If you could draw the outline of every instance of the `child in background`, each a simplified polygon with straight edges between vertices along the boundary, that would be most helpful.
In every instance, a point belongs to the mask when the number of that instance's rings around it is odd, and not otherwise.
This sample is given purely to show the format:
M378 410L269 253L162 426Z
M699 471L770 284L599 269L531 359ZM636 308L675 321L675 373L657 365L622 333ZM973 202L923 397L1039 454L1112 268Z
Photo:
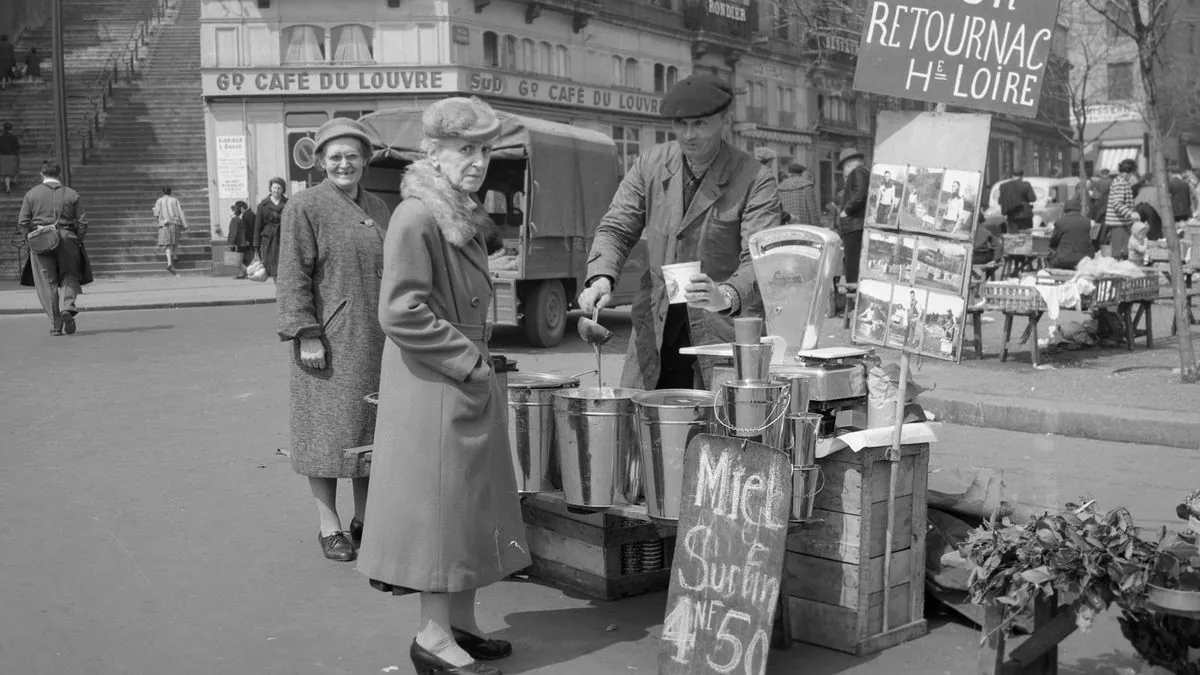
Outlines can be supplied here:
M1135 264L1144 267L1146 258L1148 235L1150 227L1143 214L1143 220L1133 225L1131 233L1131 237L1128 246L1128 259Z

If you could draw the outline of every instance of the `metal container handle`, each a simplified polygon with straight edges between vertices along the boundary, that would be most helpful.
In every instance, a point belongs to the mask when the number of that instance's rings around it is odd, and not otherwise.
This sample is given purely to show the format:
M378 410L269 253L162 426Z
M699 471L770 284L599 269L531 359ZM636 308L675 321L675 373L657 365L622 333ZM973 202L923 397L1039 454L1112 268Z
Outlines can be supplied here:
M792 473L794 474L808 468L817 468L816 472L819 478L819 486L811 492L801 495L804 497L814 496L820 493L825 486L825 480L823 470L820 466L814 465L809 466L792 466Z
M714 416L717 422L723 427L739 434L756 434L767 430L782 420L786 415L790 405L790 393L785 389L781 397L775 401L772 407L772 412L762 426L751 428L736 427L723 417L721 412L728 401L723 400L723 387L715 393L714 400L715 407Z

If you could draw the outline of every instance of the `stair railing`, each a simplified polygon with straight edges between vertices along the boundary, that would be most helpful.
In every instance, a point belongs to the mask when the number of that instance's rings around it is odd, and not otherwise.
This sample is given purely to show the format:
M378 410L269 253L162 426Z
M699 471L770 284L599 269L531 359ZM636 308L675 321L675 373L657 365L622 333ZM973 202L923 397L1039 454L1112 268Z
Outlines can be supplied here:
M81 163L87 164L96 139L100 131L103 118L109 109L115 88L124 70L127 83L132 82L138 65L148 57L150 49L150 40L154 32L162 23L173 0L156 0L136 22L123 46L113 49L90 89L86 110L75 129L80 142ZM52 145L51 157L57 156Z

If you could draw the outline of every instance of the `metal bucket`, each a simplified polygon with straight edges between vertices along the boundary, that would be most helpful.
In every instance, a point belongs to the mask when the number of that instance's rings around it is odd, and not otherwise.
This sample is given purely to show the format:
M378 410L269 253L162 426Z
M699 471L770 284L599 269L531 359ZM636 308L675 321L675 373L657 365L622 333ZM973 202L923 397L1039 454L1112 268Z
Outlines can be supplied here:
M732 437L746 438L774 448L783 449L785 415L788 409L788 385L784 383L752 382L726 382L722 387L715 404L717 421L725 434Z
M579 386L579 380L553 375L516 372L507 375L508 419L508 430L518 491L522 493L548 492L561 489L561 474L554 451L556 442L553 392Z
M633 398L638 418L638 432L643 482L648 515L653 518L673 521L679 519L682 491L684 457L687 445L694 436L713 432L715 421L715 395L708 391L687 389L668 389L641 393Z
M823 473L818 465L793 467L792 478L793 482L792 501L790 519L794 522L802 522L812 519L816 495L823 489L824 485Z
M643 391L638 389L599 387L556 390L553 395L558 458L561 469L564 500L568 505L588 507L606 507L635 503L640 491L640 467L637 436L637 419L633 397Z
M785 418L785 427L786 445L791 463L795 467L809 466L815 463L815 452L821 424L824 418L821 413L788 413Z

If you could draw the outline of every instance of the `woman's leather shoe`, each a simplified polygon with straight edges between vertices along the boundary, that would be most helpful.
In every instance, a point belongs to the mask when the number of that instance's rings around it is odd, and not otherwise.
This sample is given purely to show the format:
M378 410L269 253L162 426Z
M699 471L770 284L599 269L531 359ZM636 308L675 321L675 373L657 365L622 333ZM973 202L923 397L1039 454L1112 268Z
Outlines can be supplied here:
M347 534L341 531L337 531L328 536L321 536L319 533L319 540L324 554L327 559L346 562L355 560L356 554Z
M474 659L485 661L498 660L512 655L512 646L510 642L496 639L486 639L452 627L452 634L458 645Z
M456 667L440 658L431 652L422 647L414 640L410 648L410 657L416 670L417 675L455 675L462 674L491 675L503 675L498 669L480 663L475 661L468 665Z
M360 548L362 540L364 525L363 521L359 520L356 518L351 521L349 528L349 534L353 548L356 552Z

